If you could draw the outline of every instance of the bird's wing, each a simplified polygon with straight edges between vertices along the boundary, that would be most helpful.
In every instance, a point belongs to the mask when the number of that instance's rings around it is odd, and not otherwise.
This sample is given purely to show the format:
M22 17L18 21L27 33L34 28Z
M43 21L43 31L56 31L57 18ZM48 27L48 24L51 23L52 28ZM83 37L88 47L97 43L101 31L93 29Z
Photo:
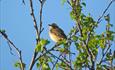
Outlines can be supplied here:
M51 31L56 35L61 38L67 39L67 38L64 32L61 28L56 28L53 30Z

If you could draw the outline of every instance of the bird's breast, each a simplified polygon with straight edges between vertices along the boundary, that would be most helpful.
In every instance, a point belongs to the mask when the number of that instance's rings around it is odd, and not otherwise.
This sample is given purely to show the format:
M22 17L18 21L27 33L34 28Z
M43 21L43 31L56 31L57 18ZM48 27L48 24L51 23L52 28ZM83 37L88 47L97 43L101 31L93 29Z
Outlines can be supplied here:
M51 39L55 42L57 42L61 39L59 38L54 34L50 32L49 31L49 35Z

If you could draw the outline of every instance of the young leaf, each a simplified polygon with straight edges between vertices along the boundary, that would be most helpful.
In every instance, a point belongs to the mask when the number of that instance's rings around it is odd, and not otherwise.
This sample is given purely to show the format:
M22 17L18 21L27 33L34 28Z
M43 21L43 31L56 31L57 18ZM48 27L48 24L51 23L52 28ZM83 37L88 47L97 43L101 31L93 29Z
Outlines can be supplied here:
M37 51L35 52L40 52L42 49L42 47L40 43L39 42L36 46L35 50Z
M49 42L48 40L43 39L42 38L40 42L41 46L47 45Z
M38 69L40 66L40 64L38 63L36 65Z
M78 37L74 35L73 37L72 35L72 40L75 41L79 40L78 39Z
M86 3L84 2L80 3L85 7L86 7Z
M61 0L61 4L64 5L66 1L67 0Z
M17 62L13 65L17 68L20 68L20 62Z

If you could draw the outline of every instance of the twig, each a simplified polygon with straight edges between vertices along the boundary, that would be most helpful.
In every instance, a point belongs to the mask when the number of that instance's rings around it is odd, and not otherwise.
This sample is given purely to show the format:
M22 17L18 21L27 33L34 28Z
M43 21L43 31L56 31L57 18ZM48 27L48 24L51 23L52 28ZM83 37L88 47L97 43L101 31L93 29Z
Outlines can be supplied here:
M36 37L37 35L36 40L36 44L38 44L38 39L39 33L37 25L37 23L34 13L33 4L32 0L30 0L30 11L31 13L30 14L32 17L34 23L34 27L36 31ZM35 62L34 61L38 53L36 53L35 49L34 52L29 68L29 70L32 70L33 67Z
M99 18L98 17L97 23L100 23L101 20L104 15L111 5L115 0L111 0L111 1L107 7ZM91 30L88 34L86 45L88 45L88 43L90 39ZM99 64L101 64L104 57L106 53L104 54L103 55ZM96 27L94 26L91 28L94 29ZM108 48L106 52L110 49ZM92 63L94 63L93 61Z
M25 0L22 0L22 2L25 6Z
M67 2L70 6L71 8L71 4L69 0L67 0Z
M39 14L40 18L40 22L39 27L40 25L39 30L38 39L41 39L39 38L41 33L44 29L43 27L42 29L42 12L43 6L46 0L41 0L43 1L39 0L40 4L40 10Z
M29 70L33 70L32 69L34 65L37 61L38 60L43 56L50 52L51 51L55 48L57 47L57 45L53 45L55 46L53 47L47 51L45 53L41 55L37 58L36 59L37 54L35 50L34 53L32 60L31 59L31 63L29 69Z
M42 11L43 5L45 1L46 0L41 0L43 1L39 0L39 1L41 5L40 12L40 27L39 28L41 29L38 30L37 22L34 14L33 4L32 0L30 0L30 9L31 13L30 13L32 17L34 23L34 27L36 31L36 37L37 35L36 40L36 45L39 43L40 39L40 35L43 30L42 27ZM35 49L34 48L34 53L29 67L29 70L33 70L32 69L36 61L35 60L37 56L38 52L37 53Z
M54 65L53 64L52 70L54 70L55 67L59 59L57 59ZM62 56L62 52L58 57L60 58Z
M52 47L52 48L48 50L46 49L45 48L46 52L41 55L37 58L36 57L35 62L39 60L41 57L49 53L50 54L54 57L58 59L59 60L60 60L66 64L67 64L68 68L69 67L72 69L70 70L74 70L71 68L71 66L68 65L63 59L61 59L50 52L52 51L57 47L60 45L56 44Z
M82 28L80 24L81 24L81 21L79 19L79 13L76 12L76 7L75 9L74 7L74 6L72 7L74 12L75 12L74 14L76 15L77 19L76 18L77 26L77 27L80 33L81 37L83 37ZM91 60L92 64L91 69L94 69L93 65L94 67L93 55L88 46L88 42L87 44L85 40L83 40L83 44L84 44L86 48L86 52L87 52ZM76 6L75 7L80 5L78 4L80 3L78 0L77 2L73 2ZM75 1L76 1L77 0L75 0Z
M106 50L104 54L103 52L103 55L99 63L100 65L102 63L105 56L110 48L111 44L110 45L110 40L107 40L106 45L108 44L107 50ZM106 31L109 31L110 29L110 28L106 26ZM108 36L110 35L106 34L107 37L110 37ZM108 23L109 23L109 22L108 21Z
M54 45L51 49L47 50L45 48L46 52L41 55L37 58L36 57L35 62L40 59L40 58L48 53L53 50L55 49L53 48L55 48L59 45Z
M89 49L88 44L88 42L87 44L84 40L83 43L85 45L87 53L89 54L92 64L92 67L94 65L93 56L93 55ZM79 19L76 21L78 21L77 25L78 23L78 28L80 32L82 38L83 36L82 29L81 28Z
M37 25L37 23L34 13L33 4L32 0L30 0L30 14L32 17L34 23L34 27L36 31L37 39L36 38L37 42L38 44L38 39L39 33Z
M98 18L97 23L100 23L101 20L104 15L111 5L115 0L111 0L111 1L107 7L103 12L101 16Z
M71 54L70 51L71 53L70 49L71 50L69 46L69 55L70 67L71 67L72 67L72 63L70 62L72 62L71 58ZM70 68L70 69L71 69L71 68Z
M110 45L109 45L106 51L105 50L105 54L104 52L103 55L99 63L99 65L102 63L105 56L110 48Z
M62 59L61 59L53 54L51 53L50 53L52 56L58 59L66 64L70 69L71 70L73 70L71 66Z
M103 12L101 16L98 18L97 23L100 23L101 20L104 15L112 4L115 0L111 0L111 1L107 7ZM90 33L88 35L87 43L86 44L89 42L90 38L91 30ZM91 28L94 29L96 27L94 26Z
M9 44L10 45L12 45L10 47L15 49L19 58L20 62L20 66L21 64L20 69L23 70L24 70L24 64L22 58L21 50L18 49L14 44L8 37L8 35L4 32L0 31L0 32L5 39L6 39Z
M11 54L14 55L12 51L12 49L9 42L7 41L10 51Z

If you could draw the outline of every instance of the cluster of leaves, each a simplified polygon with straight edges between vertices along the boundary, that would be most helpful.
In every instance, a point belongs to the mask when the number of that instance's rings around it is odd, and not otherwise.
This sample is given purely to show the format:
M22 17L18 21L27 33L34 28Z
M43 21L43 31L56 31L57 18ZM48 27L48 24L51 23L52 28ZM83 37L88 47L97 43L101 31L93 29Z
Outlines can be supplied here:
M107 21L106 27L106 31L101 34L96 34L96 31L94 31L98 28L99 24L99 23L94 20L93 17L90 16L90 14L87 16L82 13L82 8L83 6L86 7L86 4L80 0L70 0L70 2L69 3L72 8L72 11L70 13L71 19L75 21L76 25L75 27L78 27L73 29L72 29L70 33L70 35L76 31L78 29L79 31L80 32L72 36L72 39L76 47L77 51L79 51L79 53L76 57L76 60L74 62L74 69L81 69L85 67L85 68L94 69L95 69L95 66L94 66L96 63L96 69L105 69L106 66L106 70L108 66L107 64L103 65L102 66L102 62L105 63L107 62L105 61L111 61L111 66L109 63L109 67L112 69L113 69L112 62L114 58L114 54L115 53L111 52L111 55L109 51L111 50L110 48L113 41L114 40L115 32L109 29L114 25L110 24L110 19L109 15L105 16L105 21ZM97 56L101 58L102 56L102 59L97 59ZM102 50L103 53L99 52ZM100 56L97 55L102 55Z
M37 44L35 50L36 48L36 52L42 52L45 46L51 42L47 41L49 40L41 39L39 43Z

